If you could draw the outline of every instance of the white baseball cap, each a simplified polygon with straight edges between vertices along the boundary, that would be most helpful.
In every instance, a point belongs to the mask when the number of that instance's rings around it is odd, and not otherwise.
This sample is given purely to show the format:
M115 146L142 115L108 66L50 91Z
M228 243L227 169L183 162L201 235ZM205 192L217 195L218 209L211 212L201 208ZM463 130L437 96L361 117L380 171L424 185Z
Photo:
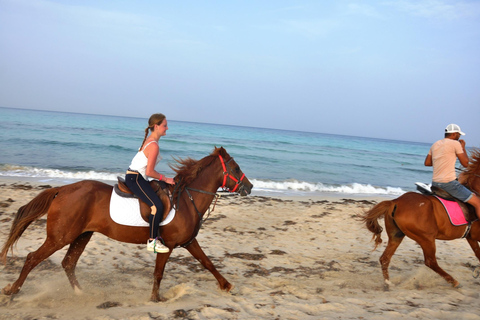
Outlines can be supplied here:
M458 125L454 124L450 124L446 127L445 132L446 133L460 133L461 135L465 135L465 133L461 131L460 127Z

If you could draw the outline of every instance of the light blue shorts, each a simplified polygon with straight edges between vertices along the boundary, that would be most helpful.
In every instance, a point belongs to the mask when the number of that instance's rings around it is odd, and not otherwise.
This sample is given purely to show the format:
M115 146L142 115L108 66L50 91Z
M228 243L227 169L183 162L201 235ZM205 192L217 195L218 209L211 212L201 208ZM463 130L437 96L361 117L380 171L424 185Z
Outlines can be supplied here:
M472 198L473 194L470 190L461 184L456 180L453 180L453 181L446 183L432 182L432 186L434 186L444 190L454 197L464 202L467 202Z

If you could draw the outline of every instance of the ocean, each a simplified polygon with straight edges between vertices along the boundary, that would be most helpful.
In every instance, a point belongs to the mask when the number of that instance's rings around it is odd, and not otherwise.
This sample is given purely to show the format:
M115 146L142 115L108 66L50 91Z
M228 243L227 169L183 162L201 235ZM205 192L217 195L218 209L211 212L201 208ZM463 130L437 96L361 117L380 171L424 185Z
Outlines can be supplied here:
M318 133L188 122L168 119L169 127L168 134L160 139L160 151L163 158L156 170L167 176L174 177L169 165L175 163L174 158L187 158L199 159L210 154L215 147L223 146L235 159L254 186L253 195L320 196L324 194L352 196L398 196L406 192L415 190L415 181L429 183L431 179L431 169L422 165L431 144ZM0 107L0 177L26 178L46 183L53 182L65 184L84 179L102 180L113 184L118 175L123 175L142 142L148 119L138 118L5 108Z

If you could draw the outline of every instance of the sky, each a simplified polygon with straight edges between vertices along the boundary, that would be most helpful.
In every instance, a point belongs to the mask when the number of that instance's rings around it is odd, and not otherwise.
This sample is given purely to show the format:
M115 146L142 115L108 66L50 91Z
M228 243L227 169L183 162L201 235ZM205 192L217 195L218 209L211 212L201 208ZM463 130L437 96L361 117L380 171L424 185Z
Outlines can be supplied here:
M461 125L467 146L480 147L480 1L433 0L365 1L284 1L162 1L158 0L128 1L77 0L65 1L43 0L0 0L0 106L6 107L100 114L149 118L152 113L160 112L174 120L293 130L432 143L441 138L448 123Z

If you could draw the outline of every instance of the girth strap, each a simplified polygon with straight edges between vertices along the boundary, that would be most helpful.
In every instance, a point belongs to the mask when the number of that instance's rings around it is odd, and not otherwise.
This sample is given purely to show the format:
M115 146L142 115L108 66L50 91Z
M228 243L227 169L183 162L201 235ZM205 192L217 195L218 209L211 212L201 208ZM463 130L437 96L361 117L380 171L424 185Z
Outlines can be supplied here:
M462 239L467 237L470 232L472 226L472 222L468 222L467 228L466 229L462 237L461 237Z

